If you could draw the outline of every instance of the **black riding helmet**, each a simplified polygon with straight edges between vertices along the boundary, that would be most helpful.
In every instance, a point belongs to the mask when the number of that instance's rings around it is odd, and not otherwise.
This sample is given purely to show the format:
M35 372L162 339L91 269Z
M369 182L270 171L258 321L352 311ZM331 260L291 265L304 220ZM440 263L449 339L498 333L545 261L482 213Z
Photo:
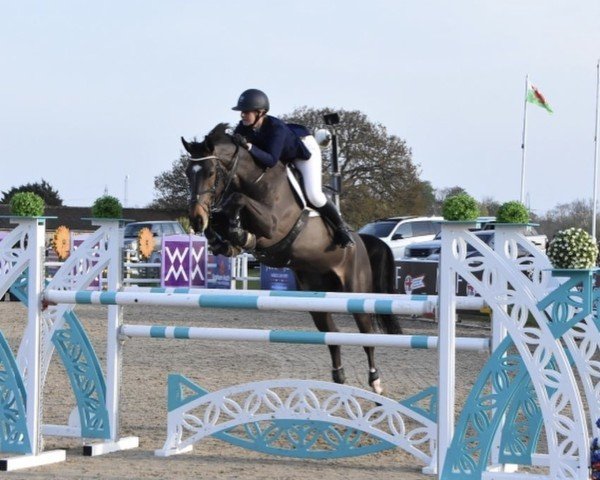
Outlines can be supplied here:
M236 106L231 109L235 111L248 111L263 110L268 111L270 107L269 100L266 94L260 90L256 89L248 89L241 94L239 98Z

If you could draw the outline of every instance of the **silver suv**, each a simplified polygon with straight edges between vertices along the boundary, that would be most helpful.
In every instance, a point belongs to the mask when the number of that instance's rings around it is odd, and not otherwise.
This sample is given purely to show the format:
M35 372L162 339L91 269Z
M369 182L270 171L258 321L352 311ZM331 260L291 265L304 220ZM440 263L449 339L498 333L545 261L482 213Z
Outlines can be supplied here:
M400 260L404 255L405 248L412 243L433 240L441 228L441 223L444 217L393 217L376 220L365 225L357 233L369 234L378 237L386 243L392 250L395 259Z
M148 261L151 263L157 263L161 261L162 236L171 235L187 234L179 222L175 221L144 221L142 222L135 222L127 224L124 229L124 237L123 246L125 258L132 262L140 262L140 257L138 247L138 233L144 228L148 228L154 236L155 243L153 252Z

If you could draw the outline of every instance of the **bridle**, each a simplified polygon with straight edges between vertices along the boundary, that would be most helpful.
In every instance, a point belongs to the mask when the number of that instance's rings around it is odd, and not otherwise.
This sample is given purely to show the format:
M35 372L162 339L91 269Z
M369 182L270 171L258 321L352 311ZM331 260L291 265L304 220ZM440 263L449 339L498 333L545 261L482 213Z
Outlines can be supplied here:
M210 209L211 211L215 211L219 209L231 185L236 173L239 163L239 151L240 147L236 145L236 149L232 157L229 161L233 163L230 169L225 168L226 159L213 155L197 158L191 158L190 161L194 162L198 162L210 160L217 160L216 165L216 178L211 187L196 193L196 202L198 202L201 196L208 193L213 195L214 201ZM217 197L217 188L223 182L226 184ZM195 176L197 172L194 172L194 179L195 181Z

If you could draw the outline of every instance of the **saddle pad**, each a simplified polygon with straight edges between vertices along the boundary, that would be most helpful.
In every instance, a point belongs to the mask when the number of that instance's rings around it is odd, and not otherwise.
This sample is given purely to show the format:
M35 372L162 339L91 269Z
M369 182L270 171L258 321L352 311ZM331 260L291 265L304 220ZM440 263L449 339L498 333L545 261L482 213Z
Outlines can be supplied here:
M300 200L302 208L309 210L309 217L316 217L320 216L318 212L308 205L303 191L294 174L290 168L286 166L286 172L289 181L292 188L295 192Z

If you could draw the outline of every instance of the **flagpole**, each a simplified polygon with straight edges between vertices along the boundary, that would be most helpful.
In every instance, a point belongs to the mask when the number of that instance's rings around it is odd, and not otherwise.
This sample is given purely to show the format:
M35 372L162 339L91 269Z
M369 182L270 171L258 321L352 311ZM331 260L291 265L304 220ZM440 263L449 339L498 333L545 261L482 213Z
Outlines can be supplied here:
M598 158L598 153L599 117L600 91L600 58L597 63L597 74L596 97L595 127L594 142L594 174L593 197L592 229L592 235L596 241L596 222L597 200L597 190Z
M527 114L527 97L529 82L527 73L525 84L524 107L523 123L522 140L521 148L522 150L521 175L520 194L520 202L523 203L525 195L525 161L526 153L525 144L526 136Z

